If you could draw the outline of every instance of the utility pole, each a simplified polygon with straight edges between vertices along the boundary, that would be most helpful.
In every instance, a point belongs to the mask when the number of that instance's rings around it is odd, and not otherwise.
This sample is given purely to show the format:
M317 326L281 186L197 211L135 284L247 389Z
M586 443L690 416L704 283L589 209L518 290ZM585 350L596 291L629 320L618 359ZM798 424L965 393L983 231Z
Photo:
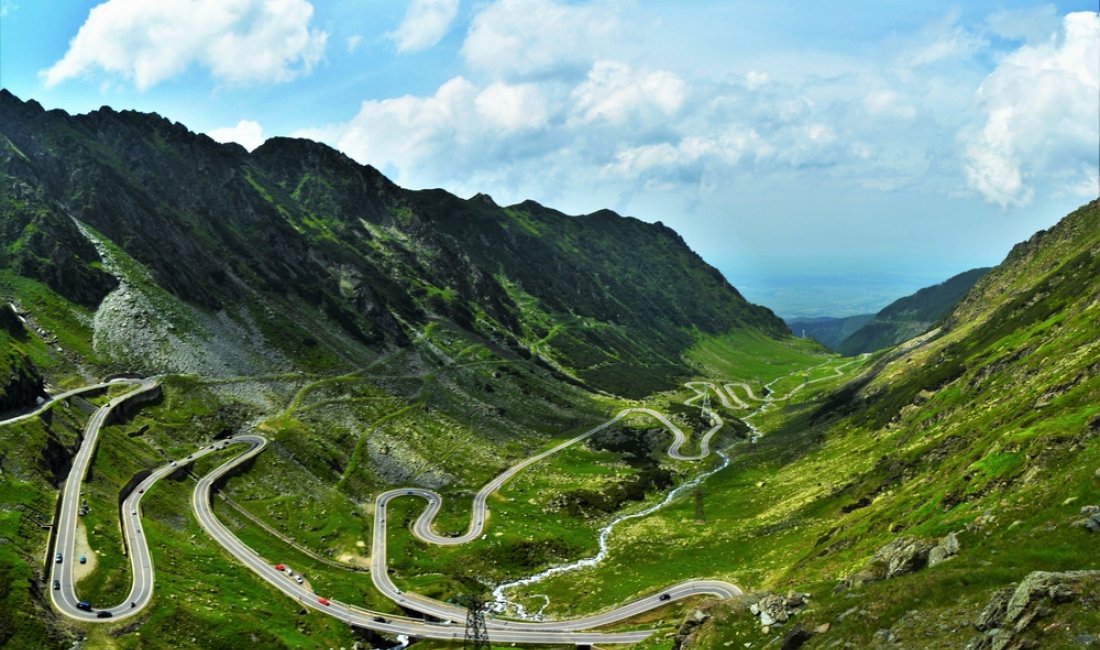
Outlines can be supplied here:
M476 596L468 596L462 600L467 609L465 636L463 646L464 650L491 650L484 615L486 607L486 603Z

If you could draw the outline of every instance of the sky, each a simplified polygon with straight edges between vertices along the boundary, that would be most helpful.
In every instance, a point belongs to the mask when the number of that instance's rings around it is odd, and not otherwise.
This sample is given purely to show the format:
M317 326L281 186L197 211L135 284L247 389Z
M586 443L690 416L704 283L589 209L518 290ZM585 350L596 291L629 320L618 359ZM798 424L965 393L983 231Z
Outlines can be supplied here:
M1100 194L1100 21L1095 0L1057 2L848 0L743 2L728 0L333 0L0 0L0 86L45 106L82 114L103 105L158 113L221 141L235 141L252 150L271 136L306 137L325 142L409 188L441 187L465 197L485 191L502 206L530 199L575 215L606 209L671 226L749 298L786 316L841 315L874 311L894 299L973 267L997 264L1017 242Z

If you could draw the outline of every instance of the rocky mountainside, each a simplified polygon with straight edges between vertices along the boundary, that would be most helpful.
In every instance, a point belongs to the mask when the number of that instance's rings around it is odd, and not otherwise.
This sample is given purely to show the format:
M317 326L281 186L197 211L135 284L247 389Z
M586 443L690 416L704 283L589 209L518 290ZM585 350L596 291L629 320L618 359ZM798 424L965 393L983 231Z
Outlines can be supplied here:
M767 309L751 305L714 269L706 264L669 228L602 211L573 218L530 201L503 208L482 194L466 201L440 190L409 191L326 146L303 140L274 138L250 154L238 145L222 145L157 116L104 108L80 117L49 110L5 92L0 95L3 201L0 212L3 241L0 264L11 275L36 280L69 302L96 313L96 350L105 360L146 370L235 373L358 362L384 349L402 345L432 321L448 322L490 340L509 354L531 357L592 388L635 396L668 386L687 371L681 355L701 335L750 330L784 338L788 328ZM216 354L198 343L228 336L233 341ZM194 355L165 352L164 347L192 348Z
M961 300L980 278L988 272L989 268L977 268L959 274L939 284L921 289L911 295L898 299L878 312L874 317L831 347L844 354L851 355L875 351L910 339L928 330L948 313Z

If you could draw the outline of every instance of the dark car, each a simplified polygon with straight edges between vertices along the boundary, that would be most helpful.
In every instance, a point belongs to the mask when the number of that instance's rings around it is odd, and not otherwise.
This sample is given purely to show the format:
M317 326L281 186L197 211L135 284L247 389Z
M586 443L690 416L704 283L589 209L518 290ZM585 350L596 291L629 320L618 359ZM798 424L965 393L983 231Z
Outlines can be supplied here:
M383 623L387 623L386 619L380 616L374 616L373 619L376 622Z
M53 580L53 589L55 590L59 590L60 588L60 584L59 580Z
M57 563L61 563L63 559L62 555L61 553L57 553L55 557L55 562Z
M659 597L659 601L667 601L671 598L670 594L666 593L665 594L661 594Z
M77 603L76 607L81 610L90 612L92 608L88 601L81 601Z
M102 610L96 613L97 618L109 618L113 616L112 612L104 610Z

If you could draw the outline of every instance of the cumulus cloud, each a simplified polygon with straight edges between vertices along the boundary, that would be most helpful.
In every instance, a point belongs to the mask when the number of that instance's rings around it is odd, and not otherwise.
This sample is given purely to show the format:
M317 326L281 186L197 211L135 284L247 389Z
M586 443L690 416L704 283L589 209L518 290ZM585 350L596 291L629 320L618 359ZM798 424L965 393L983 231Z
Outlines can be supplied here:
M475 106L479 114L488 120L488 122L508 132L526 129L533 129L545 126L549 117L546 101L537 86L533 84L510 85L502 83L494 83L478 94L475 100Z
M235 126L213 129L206 134L216 141L223 143L234 142L244 146L247 150L251 151L263 144L265 140L262 127L259 123L249 120L241 120Z
M586 69L593 58L593 52L618 28L618 14L615 7L605 2L577 5L549 0L497 0L480 11L471 22L462 50L466 62L475 69L488 71L501 76L544 74L579 66Z
M403 20L396 30L387 35L395 43L398 53L414 52L427 49L437 44L446 34L456 17L459 7L459 0L413 0L409 6Z
M676 113L684 103L685 83L677 76L667 71L636 71L626 64L610 61L599 61L591 68L585 81L573 91L578 119L585 124L603 119L613 123L620 123L655 110L667 117Z
M326 141L361 162L378 166L395 175L399 181L417 184L425 179L421 174L445 168L446 174L469 173L471 166L496 164L491 149L513 145L508 155L514 158L521 147L530 147L529 136L547 125L552 116L550 104L534 84L509 84L498 82L481 88L463 77L455 77L442 84L433 95L424 97L408 95L399 98L364 101L358 113L348 122L318 129L304 130L294 135Z
M983 123L964 129L961 134L967 183L989 202L1005 207L1027 204L1033 199L1035 185L1041 181L1057 181L1071 175L1073 180L1060 182L1070 191L1093 188L1089 171L1099 165L1097 147L1100 142L1100 37L1100 14L1079 11L1065 16L1059 39L1021 47L1004 58L978 89L976 99Z
M913 118L916 113L915 108L905 103L895 91L879 89L865 95L863 102L867 112L874 116L888 116L909 119Z
M310 71L322 59L328 34L309 27L314 7L306 0L158 0L108 0L92 9L62 58L42 73L46 85L51 86L98 69L123 76L143 90L183 72L193 64L205 66L214 78L233 84L285 81Z

